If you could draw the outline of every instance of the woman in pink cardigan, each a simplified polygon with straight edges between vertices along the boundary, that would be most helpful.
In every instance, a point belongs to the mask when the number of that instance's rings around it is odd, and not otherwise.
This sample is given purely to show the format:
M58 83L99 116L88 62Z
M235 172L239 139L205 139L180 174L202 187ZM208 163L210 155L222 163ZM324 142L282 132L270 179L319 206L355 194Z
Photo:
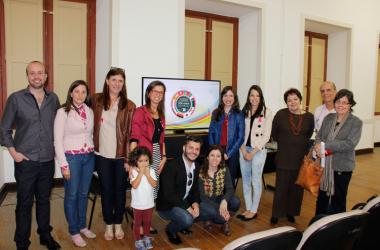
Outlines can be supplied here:
M82 237L81 233L87 238L94 238L97 236L86 227L87 197L94 167L94 150L93 135L94 117L93 112L90 108L89 89L85 81L81 80L77 80L72 83L68 91L66 103L57 112L54 124L54 140L56 159L61 169L64 180L64 187L65 191L64 200L64 211L69 227L68 227L71 238L74 244L79 247L85 247L86 243Z

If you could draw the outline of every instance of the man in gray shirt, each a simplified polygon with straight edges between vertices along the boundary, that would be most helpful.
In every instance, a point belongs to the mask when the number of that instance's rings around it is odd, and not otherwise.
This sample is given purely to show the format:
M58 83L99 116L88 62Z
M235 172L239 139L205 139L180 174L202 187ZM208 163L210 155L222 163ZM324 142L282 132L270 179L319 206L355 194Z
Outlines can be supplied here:
M28 249L30 244L32 205L33 207L34 196L36 199L36 216L40 238L40 244L44 245L49 249L59 249L60 245L53 239L50 233L52 229L50 225L50 196L55 168L54 163L53 126L56 112L59 107L59 101L57 95L45 89L44 87L47 77L44 64L38 61L34 61L29 63L26 69L26 73L29 84L27 88L13 93L8 97L2 119L0 129L0 133L1 145L7 147L10 154L14 160L15 172L14 170L17 187L16 228L14 239L18 249ZM12 129L15 129L14 137L12 137Z

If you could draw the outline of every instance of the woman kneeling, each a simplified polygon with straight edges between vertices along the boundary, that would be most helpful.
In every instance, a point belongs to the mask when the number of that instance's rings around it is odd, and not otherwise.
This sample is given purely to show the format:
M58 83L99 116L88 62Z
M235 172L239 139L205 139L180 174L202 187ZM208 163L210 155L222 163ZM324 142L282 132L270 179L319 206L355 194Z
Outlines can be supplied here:
M225 165L224 158L222 157L224 153L221 147L217 145L212 145L209 149L205 160L199 175L199 185L201 201L200 206L200 219L204 221L205 228L209 230L212 228L212 222L216 224L222 224L221 230L227 236L231 234L230 227L228 222L231 216L231 212L235 213L240 208L240 201L238 197L234 195L234 190L230 174L228 169Z

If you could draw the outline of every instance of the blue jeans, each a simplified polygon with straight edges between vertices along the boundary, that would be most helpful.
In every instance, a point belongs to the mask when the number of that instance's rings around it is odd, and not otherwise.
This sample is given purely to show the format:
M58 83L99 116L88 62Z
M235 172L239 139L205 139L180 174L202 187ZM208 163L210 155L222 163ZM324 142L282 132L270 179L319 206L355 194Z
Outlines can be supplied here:
M90 153L86 154L79 154L75 155L71 154L66 154L66 158L69 165L70 171L70 180L64 180L65 195L64 198L64 209L66 218L68 222L69 228L69 233L72 235L78 234L80 230L86 227L87 198L94 168L94 153Z
M170 233L174 234L180 231L188 228L191 227L194 222L194 218L193 217L187 210L180 207L174 207L170 209L162 211L157 211L160 217L166 220L170 220L170 222L167 226L166 228Z
M249 211L253 213L257 213L258 208L261 197L262 191L262 174L266 159L267 154L267 150L264 149L257 152L254 156L252 160L248 161L244 159L242 154L240 151L240 165L242 177L243 187L243 194L245 202L246 208Z
M221 200L222 202L223 197L220 198L216 200L209 200L201 201L200 206L200 220L204 221L207 220L211 220L213 223L218 224L223 224L227 221L220 215L219 210ZM233 195L227 202L228 206L228 211L233 212L235 212L239 209L240 205L240 200L237 196Z

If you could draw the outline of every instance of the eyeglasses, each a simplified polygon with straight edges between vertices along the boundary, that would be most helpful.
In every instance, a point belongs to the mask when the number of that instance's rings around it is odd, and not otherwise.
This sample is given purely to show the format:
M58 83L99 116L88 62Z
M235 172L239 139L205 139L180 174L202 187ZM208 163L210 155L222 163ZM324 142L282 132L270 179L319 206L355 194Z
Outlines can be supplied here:
M192 184L192 179L193 177L192 172L189 172L187 176L189 179L187 183L188 186L191 186Z
M152 90L151 92L155 94L162 95L164 95L164 91Z
M338 101L335 102L335 104L340 105L344 105L345 106L351 104L349 102L343 101L338 100Z

